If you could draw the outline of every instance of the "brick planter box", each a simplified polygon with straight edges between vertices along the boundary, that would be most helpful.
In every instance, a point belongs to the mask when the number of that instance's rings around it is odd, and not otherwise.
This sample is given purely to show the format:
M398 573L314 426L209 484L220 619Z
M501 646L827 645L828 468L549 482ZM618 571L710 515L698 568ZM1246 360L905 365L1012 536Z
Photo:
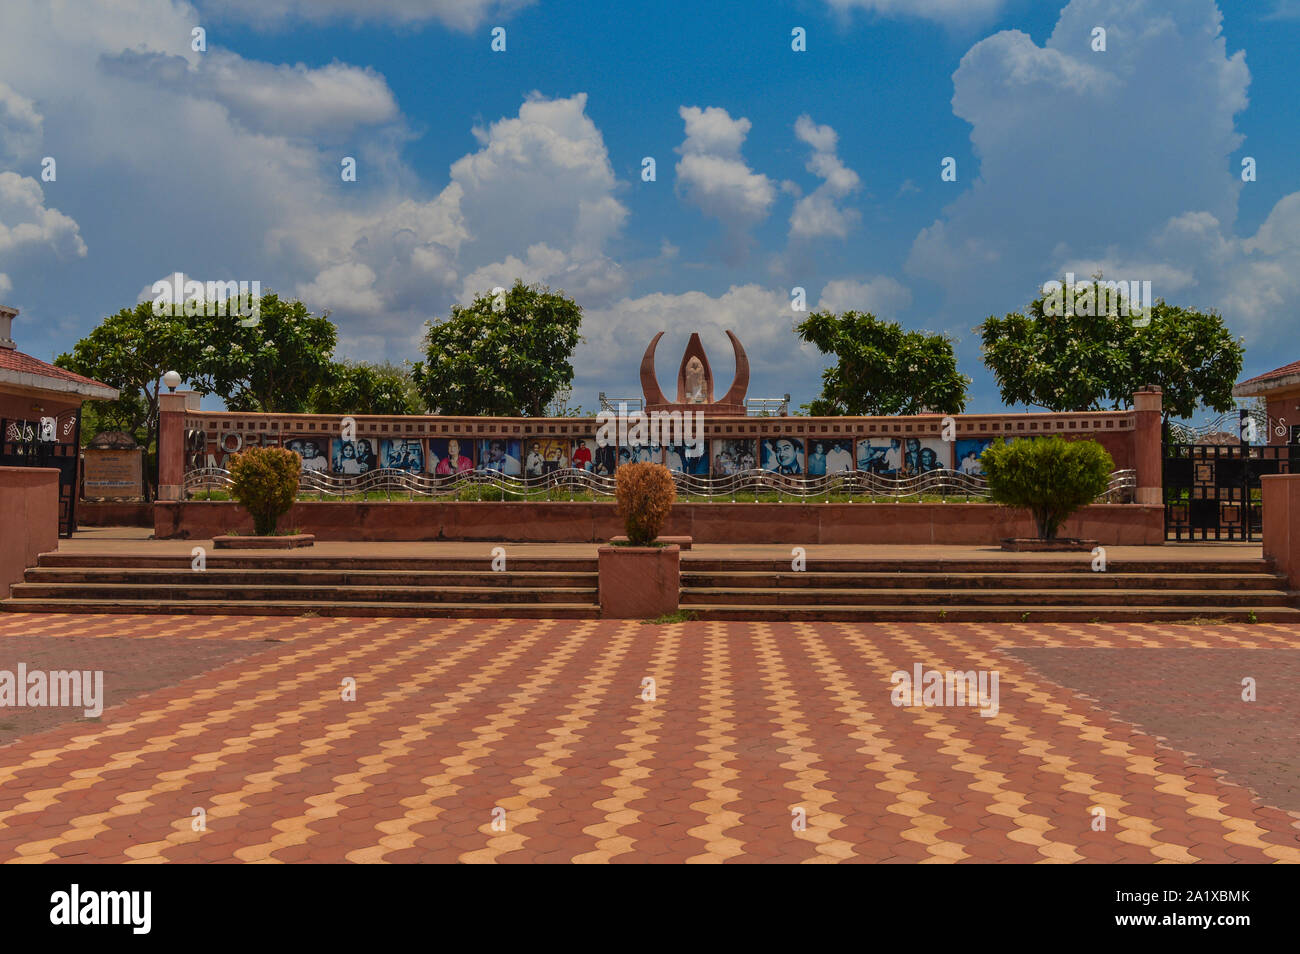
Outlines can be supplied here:
M623 619L651 619L678 611L680 590L680 548L675 545L660 547L611 546L598 548L599 596L602 618Z

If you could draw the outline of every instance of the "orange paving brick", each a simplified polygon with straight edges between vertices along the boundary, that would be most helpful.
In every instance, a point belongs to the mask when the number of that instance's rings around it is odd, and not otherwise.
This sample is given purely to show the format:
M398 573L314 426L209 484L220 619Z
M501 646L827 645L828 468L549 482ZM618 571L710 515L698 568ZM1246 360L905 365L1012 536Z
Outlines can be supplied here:
M1300 862L1300 772L1295 762L1300 636L1271 625L686 623L657 626L611 621L134 617L14 614L0 619L0 669L22 657L105 671L124 682L99 721L18 726L0 752L0 860L7 862L251 862L913 863ZM918 663L928 670L998 670L1000 711L986 719L976 707L894 706L890 674ZM1238 673L1258 676L1259 702L1241 701ZM356 702L340 698L344 678L356 680Z

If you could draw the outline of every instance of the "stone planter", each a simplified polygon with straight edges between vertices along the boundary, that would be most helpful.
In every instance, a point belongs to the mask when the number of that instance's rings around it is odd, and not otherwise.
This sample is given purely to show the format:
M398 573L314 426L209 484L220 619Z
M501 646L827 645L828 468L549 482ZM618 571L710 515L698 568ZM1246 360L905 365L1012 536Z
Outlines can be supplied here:
M1087 540L1076 538L1057 538L1053 539L1031 538L1004 538L1001 542L1001 549L1005 551L1022 552L1068 552L1085 551L1090 552L1099 545L1098 540Z
M315 538L313 534L293 534L279 536L227 535L213 537L213 549L290 549L313 546Z
M651 619L678 611L680 588L680 548L676 545L661 547L610 546L598 547L599 597L602 618L621 619Z

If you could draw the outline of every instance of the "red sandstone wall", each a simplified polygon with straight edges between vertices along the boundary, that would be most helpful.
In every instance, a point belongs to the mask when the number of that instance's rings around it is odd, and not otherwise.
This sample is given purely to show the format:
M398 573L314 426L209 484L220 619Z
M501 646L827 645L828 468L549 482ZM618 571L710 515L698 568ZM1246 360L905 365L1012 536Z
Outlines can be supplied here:
M1035 535L1030 517L991 504L941 503L823 504L693 503L675 505L663 534L690 536L698 543L879 544L959 544L994 545L1003 537ZM385 541L462 540L496 542L604 542L624 531L611 503L573 502L540 503L432 502L298 503L280 523L281 529L301 529L323 540ZM1156 545L1164 542L1163 507L1128 504L1100 504L1090 506L1067 522L1060 534L1095 539L1104 545ZM160 502L154 505L156 538L207 539L230 530L252 533L252 519L236 504L224 502Z
M79 527L99 527L118 526L153 527L152 505L141 502L97 502L84 500L77 503L77 522Z
M11 584L21 581L25 569L35 564L37 555L44 552L56 550L58 546L58 519L59 471L50 468L0 467L0 598L8 598Z
M1268 475L1261 478L1262 496L1262 545L1265 558L1273 560L1277 571L1287 575L1292 589L1300 590L1300 475Z

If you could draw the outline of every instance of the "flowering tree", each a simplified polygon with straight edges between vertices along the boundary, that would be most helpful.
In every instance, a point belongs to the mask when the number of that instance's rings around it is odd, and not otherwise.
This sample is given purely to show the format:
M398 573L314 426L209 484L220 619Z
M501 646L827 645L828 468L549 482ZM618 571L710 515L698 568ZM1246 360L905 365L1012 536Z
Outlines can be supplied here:
M574 301L545 287L527 286L518 280L511 289L480 295L468 306L454 305L447 320L427 324L424 361L413 366L415 384L428 407L444 414L518 416L541 416L557 394L571 384L574 371L569 359L580 339L581 309Z
M331 360L338 330L327 315L313 316L301 301L281 299L270 291L260 298L256 322L243 318L235 308L227 307L222 315L200 315L186 319L194 358L192 371L185 375L198 390L221 397L229 410L291 413L305 411L312 388L330 379Z
M1220 413L1234 408L1231 390L1242 369L1243 350L1217 313L1186 309L1158 300L1143 314L1131 313L1124 295L1106 296L1097 275L1092 281L1075 283L1071 308L1055 308L1052 295L1041 295L1022 313L1008 313L1004 318L990 317L976 329L981 334L984 360L996 378L1004 403L1032 405L1055 411L1118 409L1130 406L1132 392L1147 384L1162 387L1165 417L1191 418L1200 404Z
M806 407L813 416L958 413L965 407L968 378L958 373L952 343L946 336L903 330L898 323L879 320L871 313L848 311L838 315L820 310L809 315L795 330L802 340L816 345L823 354L835 354L837 363L822 372L823 394Z

